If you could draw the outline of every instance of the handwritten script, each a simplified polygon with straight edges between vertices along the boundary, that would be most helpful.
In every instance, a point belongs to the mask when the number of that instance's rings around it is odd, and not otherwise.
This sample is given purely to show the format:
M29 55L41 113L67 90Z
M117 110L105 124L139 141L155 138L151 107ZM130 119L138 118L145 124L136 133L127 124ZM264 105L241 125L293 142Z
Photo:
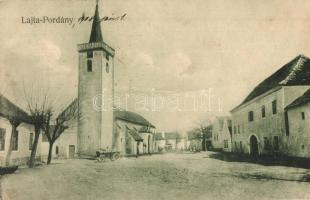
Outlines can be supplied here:
M125 20L126 15L127 16L126 12L125 14L118 16L113 16L113 13L112 16L105 16L100 19L100 22L105 21L121 21ZM80 24L84 22L89 22L93 21L94 17L92 16L85 16L85 13L83 13L81 17L78 18L77 23ZM74 27L76 23L74 23L73 22L72 27Z

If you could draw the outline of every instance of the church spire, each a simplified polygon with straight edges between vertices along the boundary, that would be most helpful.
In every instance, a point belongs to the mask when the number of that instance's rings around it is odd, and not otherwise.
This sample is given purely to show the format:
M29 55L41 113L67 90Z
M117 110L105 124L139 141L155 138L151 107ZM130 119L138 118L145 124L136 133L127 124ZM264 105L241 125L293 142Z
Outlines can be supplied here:
M103 42L103 40L101 30L100 22L101 22L100 20L98 8L98 0L96 2L96 6L95 13L93 19L91 33L89 43L99 42Z

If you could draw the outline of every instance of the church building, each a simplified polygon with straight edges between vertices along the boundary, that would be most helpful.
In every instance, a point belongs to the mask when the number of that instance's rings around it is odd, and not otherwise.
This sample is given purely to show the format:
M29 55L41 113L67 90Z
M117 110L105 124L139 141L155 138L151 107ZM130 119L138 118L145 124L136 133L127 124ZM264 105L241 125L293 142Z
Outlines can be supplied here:
M76 156L83 157L95 156L96 151L100 150L121 152L120 154L126 156L130 155L149 154L156 152L155 145L155 126L139 114L131 112L118 108L114 108L114 62L115 50L104 42L101 29L98 4L97 2L92 23L91 32L89 42L78 45L79 61L78 86L78 97L75 101L78 103L79 115L77 122L77 131L75 127L67 129L59 139L58 144L60 149L67 149L68 152L74 149ZM73 154L63 151L63 155L58 155L61 157L66 157ZM76 136L71 137L73 132L77 132ZM70 133L70 137L65 136ZM66 145L64 148L62 144Z

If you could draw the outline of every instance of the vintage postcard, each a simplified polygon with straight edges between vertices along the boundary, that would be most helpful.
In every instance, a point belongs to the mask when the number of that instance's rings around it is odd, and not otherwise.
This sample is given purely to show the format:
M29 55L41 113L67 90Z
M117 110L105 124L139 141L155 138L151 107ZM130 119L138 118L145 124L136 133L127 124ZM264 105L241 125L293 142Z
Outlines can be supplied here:
M0 0L0 82L0 200L138 200L275 199L310 199L310 0L263 0L259 1L241 0L53 0Z

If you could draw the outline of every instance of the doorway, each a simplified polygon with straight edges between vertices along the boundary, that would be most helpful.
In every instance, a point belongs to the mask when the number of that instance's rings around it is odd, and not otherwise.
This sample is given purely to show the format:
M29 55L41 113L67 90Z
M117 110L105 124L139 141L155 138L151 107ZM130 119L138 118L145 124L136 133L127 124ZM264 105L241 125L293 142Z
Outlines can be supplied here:
M75 152L75 145L69 145L69 158L74 158Z
M257 136L252 135L250 138L250 155L253 157L257 157L258 155L258 141L256 137Z

